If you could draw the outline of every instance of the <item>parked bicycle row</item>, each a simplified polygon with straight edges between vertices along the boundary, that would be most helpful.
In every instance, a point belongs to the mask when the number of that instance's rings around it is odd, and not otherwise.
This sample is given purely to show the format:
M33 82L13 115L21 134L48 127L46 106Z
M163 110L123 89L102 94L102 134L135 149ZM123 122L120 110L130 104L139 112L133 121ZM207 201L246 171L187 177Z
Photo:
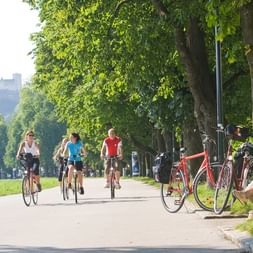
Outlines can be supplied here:
M178 212L182 207L187 197L192 193L198 205L203 209L207 211L213 211L217 214L220 214L234 203L237 198L243 205L249 199L253 200L253 146L249 141L249 137L253 137L250 129L232 125L228 125L225 129L219 129L216 131L221 131L225 136L228 141L226 156L222 164L211 162L210 145L213 141L207 134L202 134L203 152L188 156L185 148L180 148L180 158L178 162L173 162L170 153L163 153L156 158L156 180L161 183L161 191L160 191L162 203L166 210L171 213ZM193 180L190 180L189 162L193 160L202 157L202 162ZM232 148L235 141L243 143L235 150Z
M72 133L69 139L64 138L60 147L54 157L54 159L58 161L60 165L59 179L63 200L68 200L70 196L70 192L74 194L75 203L78 203L79 194L84 195L84 184L83 179L84 165L83 161L86 156L86 151L78 133ZM25 135L25 140L21 143L17 153L17 158L20 162L24 170L24 174L22 182L22 194L25 205L29 207L32 201L36 205L38 202L38 194L42 189L40 182L39 166L40 164L40 146L35 142L33 131L29 130ZM108 137L104 139L100 154L101 158L104 162L105 169L106 181L104 188L109 188L111 199L115 198L115 189L121 189L120 180L120 162L123 158L123 151L121 138L117 136L114 129L110 129L108 132Z

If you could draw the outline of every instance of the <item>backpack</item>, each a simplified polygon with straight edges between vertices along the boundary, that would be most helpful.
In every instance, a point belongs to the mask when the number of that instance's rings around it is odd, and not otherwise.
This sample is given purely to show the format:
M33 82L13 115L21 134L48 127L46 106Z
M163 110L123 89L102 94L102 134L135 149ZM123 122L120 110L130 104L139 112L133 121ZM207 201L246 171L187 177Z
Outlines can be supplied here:
M157 155L154 161L153 171L155 178L155 179L157 182L167 184L169 181L171 173L172 163L172 159L171 154L170 152L167 152L163 153L159 154L161 155Z

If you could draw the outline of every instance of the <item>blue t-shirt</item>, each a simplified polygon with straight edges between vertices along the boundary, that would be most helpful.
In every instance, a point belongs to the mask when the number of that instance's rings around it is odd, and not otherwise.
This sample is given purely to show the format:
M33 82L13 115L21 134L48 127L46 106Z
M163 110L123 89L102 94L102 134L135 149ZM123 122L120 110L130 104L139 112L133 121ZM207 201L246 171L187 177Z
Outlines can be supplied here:
M81 157L80 157L82 146L83 148L83 145L81 141L75 142L77 143L72 143L70 140L68 143L67 141L67 145L66 143L69 152L69 156L68 160L71 161L81 161Z

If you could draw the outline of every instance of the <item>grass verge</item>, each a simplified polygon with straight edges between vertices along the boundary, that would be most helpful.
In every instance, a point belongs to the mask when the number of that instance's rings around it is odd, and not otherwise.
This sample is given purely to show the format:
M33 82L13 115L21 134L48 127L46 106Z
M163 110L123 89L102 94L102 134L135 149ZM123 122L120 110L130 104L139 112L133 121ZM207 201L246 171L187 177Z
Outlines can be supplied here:
M236 228L241 231L246 231L252 235L253 235L253 219L249 219L251 220L247 220L243 223L237 226Z
M157 183L153 178L145 177L132 177L133 180L134 178L134 180L142 182L149 185L153 186L157 188L160 188L160 183Z
M14 179L6 180L2 179L1 181L0 179L0 196L4 196L21 193L21 185L22 179ZM58 183L57 178L41 178L41 182L42 186L43 189L52 188L58 186Z

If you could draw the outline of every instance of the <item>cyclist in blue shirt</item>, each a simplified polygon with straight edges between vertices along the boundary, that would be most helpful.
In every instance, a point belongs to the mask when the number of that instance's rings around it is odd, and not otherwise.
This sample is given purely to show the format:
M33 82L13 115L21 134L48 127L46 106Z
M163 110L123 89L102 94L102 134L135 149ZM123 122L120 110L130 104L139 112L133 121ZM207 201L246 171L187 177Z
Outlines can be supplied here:
M78 179L80 186L80 194L84 194L83 181L82 171L83 167L83 163L81 157L82 156L86 156L86 151L80 139L80 137L78 133L73 133L70 135L70 139L71 140L66 143L63 155L65 158L68 153L68 170L69 168L68 175L68 187L71 188L73 187L71 185L73 174L74 169L75 167L78 173Z

